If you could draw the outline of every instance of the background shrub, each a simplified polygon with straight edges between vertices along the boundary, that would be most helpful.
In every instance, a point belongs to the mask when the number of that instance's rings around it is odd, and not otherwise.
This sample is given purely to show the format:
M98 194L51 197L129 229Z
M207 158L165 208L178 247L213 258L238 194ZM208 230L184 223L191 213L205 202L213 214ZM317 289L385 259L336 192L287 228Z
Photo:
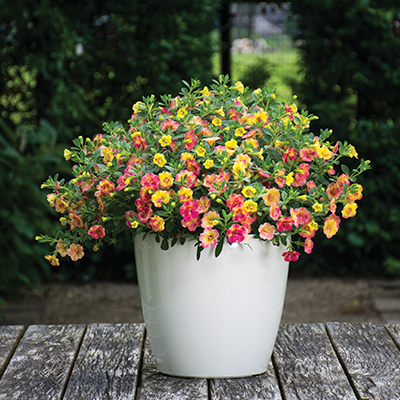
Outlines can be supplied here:
M318 133L320 128L334 128L333 140L347 140L355 146L363 158L371 160L372 168L359 181L364 187L364 198L360 201L357 218L343 222L339 235L326 242L320 235L312 256L305 256L296 268L315 273L374 275L383 274L385 266L389 266L392 273L400 262L400 253L398 245L399 231L399 193L397 181L400 162L399 124L400 108L399 98L400 86L400 1L360 0L336 1L292 0L292 9L298 20L302 72L305 79L293 89L308 110L321 118L312 126L314 132Z
M177 94L182 79L189 80L192 76L208 82L211 78L211 56L210 35L213 27L212 14L219 3L206 0L189 2L182 0L160 1L123 0L116 2L101 0L75 1L53 0L15 0L1 3L0 18L0 114L2 121L0 128L0 164L1 216L0 257L0 292L11 292L18 282L35 283L51 275L51 269L43 258L45 247L35 243L34 236L49 230L55 217L45 202L45 193L40 191L40 184L50 175L54 175L56 158L62 156L63 148L71 145L71 139L79 135L91 137L100 132L102 121L118 120L123 123L129 119L132 112L132 105L144 95L166 93ZM64 279L117 278L134 276L132 246L115 249L105 249L95 254L88 265L89 256L84 262L55 269L57 276ZM56 169L64 168L64 174L67 178L70 164L62 162Z

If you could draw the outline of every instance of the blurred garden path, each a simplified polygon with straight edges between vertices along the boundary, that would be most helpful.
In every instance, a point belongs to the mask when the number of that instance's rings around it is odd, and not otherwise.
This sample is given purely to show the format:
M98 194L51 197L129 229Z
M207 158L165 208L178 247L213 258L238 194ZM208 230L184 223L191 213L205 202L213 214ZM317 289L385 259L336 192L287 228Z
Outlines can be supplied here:
M369 281L362 279L317 278L289 278L283 314L282 323L309 323L335 321L342 322L381 322L400 323L400 283L392 281ZM5 306L0 306L0 312L3 316L2 324L31 324L108 323L143 322L138 286L134 284L102 282L95 282L81 285L62 283L55 283L49 286L46 291L37 290L29 293L24 299L11 301Z

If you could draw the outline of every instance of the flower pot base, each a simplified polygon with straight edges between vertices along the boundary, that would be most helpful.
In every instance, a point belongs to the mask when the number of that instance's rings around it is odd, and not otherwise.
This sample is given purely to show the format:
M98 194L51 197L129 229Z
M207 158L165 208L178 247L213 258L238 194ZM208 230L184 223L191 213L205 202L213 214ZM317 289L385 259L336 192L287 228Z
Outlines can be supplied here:
M213 249L206 249L202 253L200 260L196 260L195 241L188 241L183 245L178 244L166 251L161 250L153 235L149 235L144 241L139 237L135 239L135 250L136 264L144 317L152 350L157 366L162 373L175 376L213 378L239 377L256 375L265 372L269 363L281 317L288 273L288 263L283 260L282 255L285 249L260 240L251 240L249 245L236 243L232 245L226 243L220 256L215 258Z

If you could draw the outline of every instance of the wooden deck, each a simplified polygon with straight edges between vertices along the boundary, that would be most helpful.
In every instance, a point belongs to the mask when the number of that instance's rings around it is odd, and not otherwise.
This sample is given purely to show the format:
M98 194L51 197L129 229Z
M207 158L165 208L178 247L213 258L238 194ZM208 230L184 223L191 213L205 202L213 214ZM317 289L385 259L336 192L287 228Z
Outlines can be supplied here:
M123 400L128 399L280 399L284 400L301 399L311 400L338 399L374 399L385 400L400 399L400 325L329 323L325 324L309 324L281 325L272 360L266 373L248 378L226 379L190 379L171 377L160 374L155 366L143 324L31 325L27 329L22 326L0 326L0 399L9 400L18 399L35 400L66 399L70 400L107 399Z

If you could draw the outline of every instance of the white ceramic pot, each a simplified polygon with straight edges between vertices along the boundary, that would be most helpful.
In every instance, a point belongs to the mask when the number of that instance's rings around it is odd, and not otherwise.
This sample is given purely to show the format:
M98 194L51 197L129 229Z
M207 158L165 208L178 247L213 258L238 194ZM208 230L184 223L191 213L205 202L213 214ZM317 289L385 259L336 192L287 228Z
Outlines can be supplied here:
M272 352L280 322L283 306L288 274L288 263L283 260L282 254L286 249L282 246L278 247L261 240L253 239L247 244L230 244L226 243L219 257L215 258L213 248L204 249L198 262L193 241L188 241L183 245L178 244L166 251L161 250L153 235L148 235L144 241L140 236L135 239L135 251L136 265L144 318L153 354L158 368L163 373L176 376L220 378L250 376L266 371Z

